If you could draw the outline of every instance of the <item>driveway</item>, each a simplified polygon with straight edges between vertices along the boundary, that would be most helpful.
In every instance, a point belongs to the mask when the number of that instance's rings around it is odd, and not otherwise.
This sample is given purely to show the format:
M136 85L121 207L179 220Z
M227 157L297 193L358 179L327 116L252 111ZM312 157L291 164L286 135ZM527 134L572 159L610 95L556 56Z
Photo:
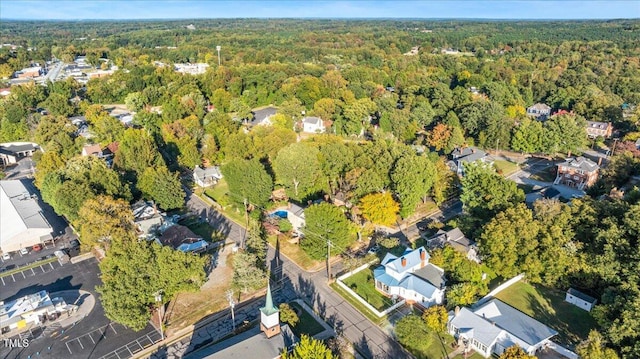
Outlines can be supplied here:
M32 178L35 168L35 164L31 157L23 157L18 160L16 164L7 167L4 172L6 173L5 180L13 180L25 178Z

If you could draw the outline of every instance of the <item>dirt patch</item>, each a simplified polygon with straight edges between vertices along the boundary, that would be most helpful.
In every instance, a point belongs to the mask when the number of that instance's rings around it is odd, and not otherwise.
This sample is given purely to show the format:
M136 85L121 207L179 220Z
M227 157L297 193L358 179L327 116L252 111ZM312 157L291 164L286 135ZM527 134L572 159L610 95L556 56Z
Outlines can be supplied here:
M181 293L177 297L169 306L167 310L166 317L167 334L170 335L174 332L189 325L194 324L203 318L224 308L228 307L228 302L225 295L226 291L230 289L233 270L230 266L227 266L227 257L231 252L229 247L220 253L217 260L216 267L210 274L208 280L201 288L198 292L188 293Z

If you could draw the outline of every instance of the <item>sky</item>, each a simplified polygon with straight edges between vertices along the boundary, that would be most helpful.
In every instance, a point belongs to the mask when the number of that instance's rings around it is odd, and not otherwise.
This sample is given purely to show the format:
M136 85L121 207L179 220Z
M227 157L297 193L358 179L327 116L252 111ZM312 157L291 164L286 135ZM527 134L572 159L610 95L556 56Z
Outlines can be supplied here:
M133 1L119 0L104 1L86 0L62 1L0 0L0 19L27 19L42 20L63 19L67 20L84 19L179 19L202 18L413 18L440 19L444 18L499 19L607 19L630 18L636 19L640 17L640 0L580 1L511 1L507 0L489 1L430 1L426 0L402 1L319 1L315 0L299 1L256 1L160 0Z

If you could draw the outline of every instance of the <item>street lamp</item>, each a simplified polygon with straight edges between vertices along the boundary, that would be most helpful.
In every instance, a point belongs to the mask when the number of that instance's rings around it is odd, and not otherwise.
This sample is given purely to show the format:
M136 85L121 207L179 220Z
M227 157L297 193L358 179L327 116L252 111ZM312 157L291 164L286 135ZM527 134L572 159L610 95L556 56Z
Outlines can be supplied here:
M231 310L232 320L232 324L233 330L235 333L235 321L234 308L236 303L235 302L233 298L233 294L234 296L233 290L228 290L226 293L226 297L229 303Z
M162 303L162 297L161 292L157 292L155 295L155 300L159 305L158 309L159 323L161 337L161 341L164 341L163 325L162 318L163 320L163 315L161 314L161 310L165 309Z

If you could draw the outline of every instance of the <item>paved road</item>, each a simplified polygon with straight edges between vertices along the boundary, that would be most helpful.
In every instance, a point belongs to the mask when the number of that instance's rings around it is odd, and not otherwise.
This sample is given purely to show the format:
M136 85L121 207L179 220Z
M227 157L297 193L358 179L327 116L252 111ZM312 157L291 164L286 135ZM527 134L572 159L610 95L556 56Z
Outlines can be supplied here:
M463 213L463 206L462 202L456 199L445 204L442 209L428 216L400 231L390 234L390 237L400 238L401 243L409 244L407 240L414 240L422 235L417 226L426 226L431 221L435 220L443 223L452 218Z
M221 232L225 236L227 241L233 241L238 244L241 243L245 233L245 229L241 226L225 217L193 193L188 188L184 188L187 195L187 208L189 208L191 212L198 215L202 218L206 218L209 223L217 230Z

